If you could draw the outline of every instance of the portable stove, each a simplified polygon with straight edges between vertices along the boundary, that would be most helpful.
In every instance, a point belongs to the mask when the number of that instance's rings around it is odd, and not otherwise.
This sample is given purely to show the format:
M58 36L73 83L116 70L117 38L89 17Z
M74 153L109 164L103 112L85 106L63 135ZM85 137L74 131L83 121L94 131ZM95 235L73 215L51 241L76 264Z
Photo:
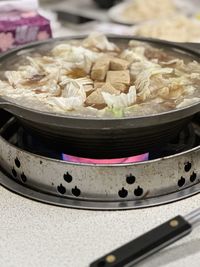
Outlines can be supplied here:
M119 154L118 159L108 160L104 159L100 160L81 158L67 154L67 151L55 151L51 150L51 144L45 146L38 140L25 130L22 127L15 118L5 111L1 111L1 117L6 119L1 123L0 138L0 164L1 168L0 183L8 189L26 197L47 203L66 207L70 207L86 209L127 209L145 207L172 202L195 194L200 191L200 129L199 118L193 120L180 134L178 138L172 143L162 148L155 148L155 153L146 153L135 157L121 158Z

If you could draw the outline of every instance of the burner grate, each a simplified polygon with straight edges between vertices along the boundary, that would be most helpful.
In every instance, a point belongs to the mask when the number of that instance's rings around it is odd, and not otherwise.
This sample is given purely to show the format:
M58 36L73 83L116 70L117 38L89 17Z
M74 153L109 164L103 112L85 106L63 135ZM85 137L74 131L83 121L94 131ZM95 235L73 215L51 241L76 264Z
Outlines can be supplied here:
M67 157L69 154L67 149L64 151L58 147L57 149L49 142L48 144L43 142L43 139L41 139L37 136L34 136L27 131L15 120L3 134L3 137L9 141L12 144L16 146L21 149L25 150L38 155L48 157L53 159L66 160L62 158L76 157L76 155L71 155ZM162 146L155 147L153 150L147 151L143 154L141 156L141 160L147 160L148 157L150 160L168 156L183 152L193 148L198 144L197 140L198 136L195 132L193 124L189 124L188 126L184 128L176 138L171 142ZM132 163L128 159L125 163ZM116 159L122 158L120 154ZM101 160L96 160L98 165L98 162L104 159L99 159ZM133 157L130 153L128 157ZM140 157L139 155L135 157ZM106 160L109 162L110 160ZM135 161L138 162L139 160Z

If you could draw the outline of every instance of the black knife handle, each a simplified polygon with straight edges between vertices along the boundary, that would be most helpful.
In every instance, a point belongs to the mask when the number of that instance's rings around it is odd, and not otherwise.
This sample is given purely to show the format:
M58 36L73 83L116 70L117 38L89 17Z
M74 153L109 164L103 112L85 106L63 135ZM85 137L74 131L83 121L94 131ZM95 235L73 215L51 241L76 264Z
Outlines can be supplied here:
M174 218L157 227L141 236L132 241L99 259L91 264L90 267L127 267L132 266L146 257L169 245L173 243L184 236L190 233L192 229L192 227L182 216L178 216Z

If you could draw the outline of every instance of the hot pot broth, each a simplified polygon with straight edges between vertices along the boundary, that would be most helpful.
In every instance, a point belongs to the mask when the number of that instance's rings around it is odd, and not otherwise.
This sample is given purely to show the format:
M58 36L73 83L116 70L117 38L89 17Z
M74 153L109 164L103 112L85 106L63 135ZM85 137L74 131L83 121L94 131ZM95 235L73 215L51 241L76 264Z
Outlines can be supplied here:
M40 110L50 112L76 116L111 117L134 117L153 114L160 113L184 107L200 101L200 65L197 59L180 51L152 46L147 43L134 41L120 40L114 43L108 40L104 35L98 34L93 34L83 40L64 41L56 43L45 44L26 50L18 52L18 54L9 56L2 62L0 70L0 96L18 104Z

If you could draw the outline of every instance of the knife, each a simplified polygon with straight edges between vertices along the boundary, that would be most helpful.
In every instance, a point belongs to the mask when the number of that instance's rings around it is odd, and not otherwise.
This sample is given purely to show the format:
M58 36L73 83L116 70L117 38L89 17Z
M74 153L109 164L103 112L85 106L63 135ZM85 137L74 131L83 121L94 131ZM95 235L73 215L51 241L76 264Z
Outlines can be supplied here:
M117 249L109 253L91 264L90 267L129 267L133 266L145 258L151 255L173 243L185 236L189 234L192 230L200 224L200 207L187 215L183 217L179 215L171 219L141 236Z

